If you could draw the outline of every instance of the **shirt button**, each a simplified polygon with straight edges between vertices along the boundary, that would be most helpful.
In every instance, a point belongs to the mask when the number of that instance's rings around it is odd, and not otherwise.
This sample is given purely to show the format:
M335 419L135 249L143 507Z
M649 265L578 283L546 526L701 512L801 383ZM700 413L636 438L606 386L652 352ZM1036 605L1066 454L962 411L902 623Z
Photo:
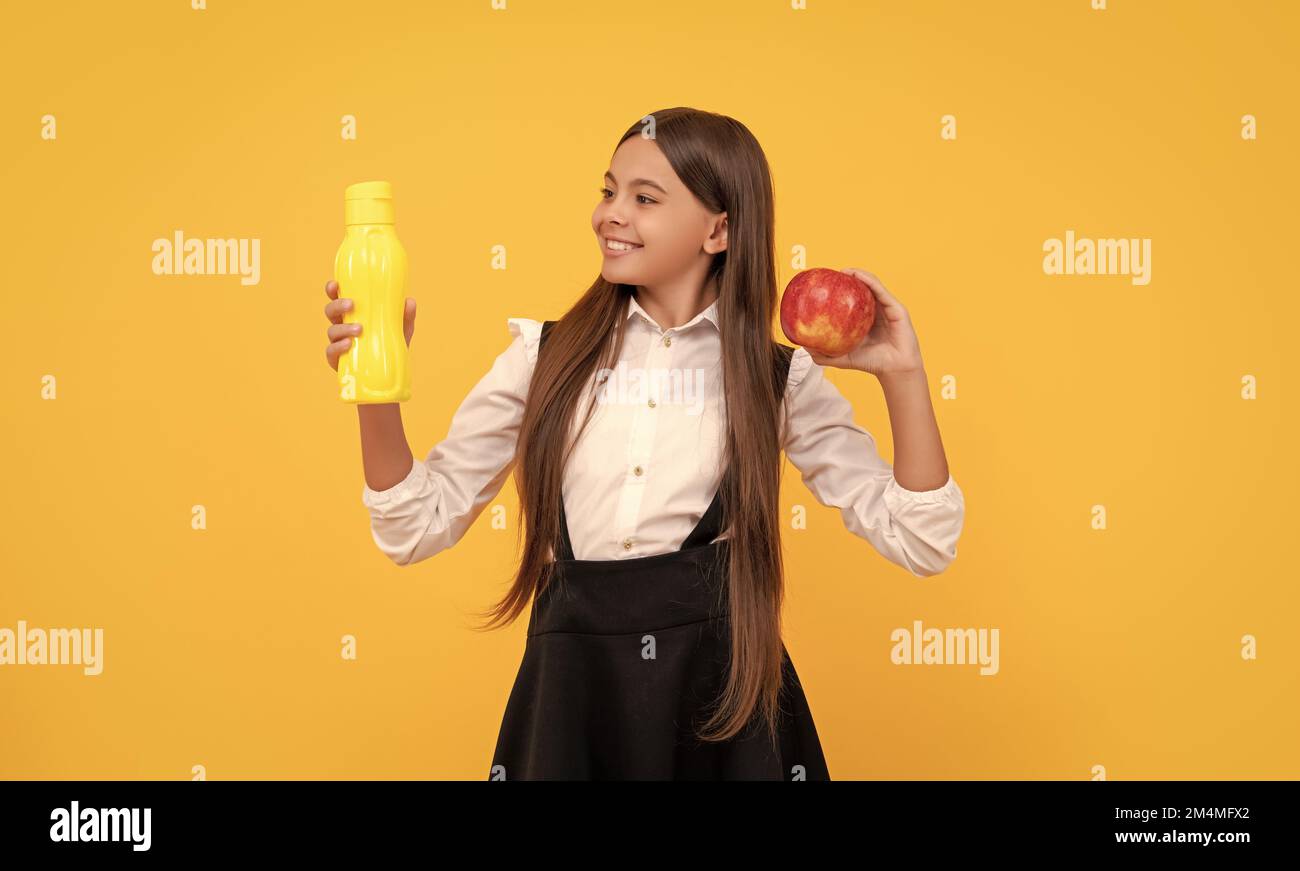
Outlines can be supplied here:
M633 543L631 538L625 538L622 543L624 549L630 549Z
M670 346L672 342L671 336L664 336L663 341L664 346Z
M633 469L635 476L640 476L643 474L643 470L642 466L638 465Z
M651 409L656 407L656 403L655 399L651 398L648 401L648 405Z

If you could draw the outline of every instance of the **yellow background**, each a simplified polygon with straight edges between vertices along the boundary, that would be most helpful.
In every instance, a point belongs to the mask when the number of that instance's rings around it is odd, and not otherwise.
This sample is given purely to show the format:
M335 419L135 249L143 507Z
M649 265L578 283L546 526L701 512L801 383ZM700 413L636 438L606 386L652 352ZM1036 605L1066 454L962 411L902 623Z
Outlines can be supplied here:
M781 504L809 507L809 529L787 532L787 643L805 685L833 778L1091 778L1100 764L1110 779L1299 777L1294 357L1297 114L1294 4L1113 0L1100 12L1086 1L898 2L707 0L622 4L595 2L347 2L84 2L15 7L3 39L4 414L0 627L104 627L104 674L88 678L78 666L0 666L0 777L180 779L202 764L209 778L487 778L502 712L523 650L525 620L497 633L473 633L469 615L501 591L516 562L514 480L501 491L512 528L493 531L487 512L456 548L408 568L394 567L370 541L356 420L325 361L324 289L342 233L343 188L356 180L391 180L419 308L406 427L417 457L443 437L457 404L510 341L507 317L558 318L601 268L589 221L618 134L649 111L685 104L738 117L762 142L774 170L782 286L792 275L791 246L808 246L809 264L873 270L913 314L951 469L968 501L958 560L942 575L922 580L887 562L814 499L788 464ZM244 287L237 276L154 276L151 243L180 229L189 237L260 238L262 283ZM890 631L919 619L928 627L998 628L1002 670L890 664ZM1071 229L1080 237L1152 238L1152 278L1044 275L1041 244ZM892 459L888 414L874 377L841 369L831 375ZM956 115L958 139L940 140L940 116ZM509 269L490 269L491 246L507 246ZM358 141L340 138L342 115L358 117ZM340 658L342 635L358 637L358 661ZM57 116L57 141L39 138L43 114ZM1244 634L1258 637L1259 660L1241 659ZM1239 135L1245 113L1258 117L1258 141ZM1109 529L1091 529L1091 506L1106 506ZM191 530L193 504L206 505L208 529ZM1240 398L1242 376L1258 379L1258 400ZM39 396L46 374L57 376L57 400Z

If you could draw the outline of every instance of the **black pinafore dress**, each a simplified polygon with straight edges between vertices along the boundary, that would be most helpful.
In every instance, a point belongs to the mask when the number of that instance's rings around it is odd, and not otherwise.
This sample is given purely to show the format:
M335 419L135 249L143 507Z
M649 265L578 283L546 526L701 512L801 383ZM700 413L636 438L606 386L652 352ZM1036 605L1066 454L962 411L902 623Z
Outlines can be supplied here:
M694 728L704 722L723 686L730 657L730 626L725 602L729 539L713 541L725 526L720 488L700 521L678 551L628 559L575 560L561 505L562 551L552 581L533 602L524 655L504 712L489 780L827 780L831 779L808 704L790 657L782 643L784 682L775 750L756 712L745 731L724 742L700 742ZM783 369L788 369L790 347L782 346ZM553 321L543 324L543 342Z

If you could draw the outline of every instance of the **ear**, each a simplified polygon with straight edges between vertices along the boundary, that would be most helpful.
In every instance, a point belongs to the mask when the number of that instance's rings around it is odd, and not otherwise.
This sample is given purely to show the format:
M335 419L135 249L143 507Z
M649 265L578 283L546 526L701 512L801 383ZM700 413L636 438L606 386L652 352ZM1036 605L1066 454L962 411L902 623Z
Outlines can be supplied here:
M727 213L722 211L714 220L713 229L704 246L706 253L715 254L727 249Z

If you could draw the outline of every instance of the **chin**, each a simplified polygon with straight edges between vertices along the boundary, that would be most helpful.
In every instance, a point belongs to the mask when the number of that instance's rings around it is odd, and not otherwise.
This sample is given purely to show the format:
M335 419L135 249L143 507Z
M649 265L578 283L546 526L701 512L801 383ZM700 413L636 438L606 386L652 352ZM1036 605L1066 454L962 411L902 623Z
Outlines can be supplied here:
M602 277L606 281L612 284L618 284L637 285L641 283L639 277L631 271L622 269L617 266L605 265L602 269Z

